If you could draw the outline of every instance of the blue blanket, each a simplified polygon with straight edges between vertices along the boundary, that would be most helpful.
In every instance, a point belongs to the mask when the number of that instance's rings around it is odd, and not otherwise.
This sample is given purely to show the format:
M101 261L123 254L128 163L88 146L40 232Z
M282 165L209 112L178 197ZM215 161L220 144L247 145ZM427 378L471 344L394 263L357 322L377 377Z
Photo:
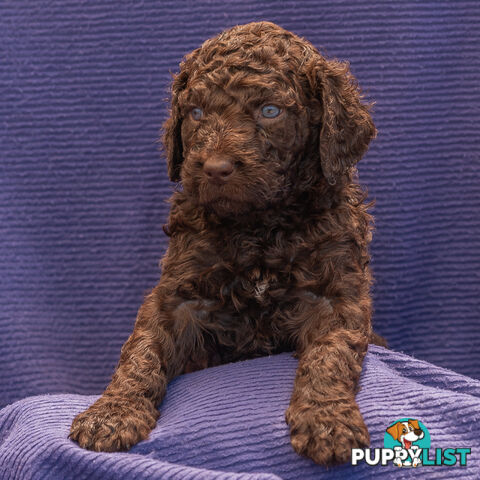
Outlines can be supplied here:
M418 360L374 346L370 346L357 399L371 434L371 446L381 448L387 426L397 419L405 417L419 419L430 432L432 448L472 448L466 467L418 467L414 470L392 466L345 465L328 470L296 455L290 445L284 414L292 390L296 361L291 355L285 354L226 365L181 376L170 383L158 424L149 439L135 446L127 453L96 453L83 450L67 438L70 424L74 416L94 401L97 397L65 394L31 397L4 408L0 413L0 479L96 480L115 479L191 479L254 480L355 479L416 478L420 479L455 478L478 480L480 473L480 438L477 424L472 420L480 418L480 382Z
M97 395L104 389L118 360L121 345L127 339L144 294L159 280L158 262L168 244L162 229L172 188L155 141L166 112L170 71L177 71L180 58L210 36L233 24L266 18L307 38L333 56L351 61L351 67L369 99L376 101L374 119L380 133L359 165L360 177L375 200L376 229L372 249L375 284L375 326L393 349L480 379L480 242L480 143L477 136L480 123L480 57L477 53L480 42L480 2L406 1L399 2L304 0L207 1L181 2L171 0L159 2L60 0L18 0L0 3L0 306L0 407L30 395L60 392Z

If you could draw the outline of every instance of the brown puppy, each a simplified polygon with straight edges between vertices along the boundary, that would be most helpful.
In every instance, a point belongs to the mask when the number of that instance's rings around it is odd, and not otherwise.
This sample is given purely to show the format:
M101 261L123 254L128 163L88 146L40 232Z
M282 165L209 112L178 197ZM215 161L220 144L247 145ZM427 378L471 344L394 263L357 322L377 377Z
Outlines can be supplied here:
M85 448L100 451L124 450L148 436L159 415L158 409L169 381L178 374L226 362L294 350L300 361L287 417L293 449L321 464L348 462L352 448L369 444L369 434L354 398L363 362L372 333L368 242L371 238L371 218L364 203L365 195L356 182L356 165L376 132L367 105L361 103L358 87L346 64L323 58L311 44L272 23L262 22L234 27L209 40L185 57L173 82L171 114L163 127L170 179L183 185L171 198L172 209L165 231L171 237L160 280L139 311L133 334L124 345L114 377L101 398L75 418L69 436Z

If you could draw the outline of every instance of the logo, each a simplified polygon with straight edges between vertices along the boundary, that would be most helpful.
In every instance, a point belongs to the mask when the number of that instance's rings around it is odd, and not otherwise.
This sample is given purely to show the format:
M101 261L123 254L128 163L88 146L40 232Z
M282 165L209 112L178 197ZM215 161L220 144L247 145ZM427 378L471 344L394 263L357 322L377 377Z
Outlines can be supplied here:
M395 422L387 428L384 437L384 448L393 449L395 453L393 463L400 467L416 467L422 464L422 449L430 449L430 436L428 430L419 420L413 419L408 419L404 418Z
M431 440L429 432L425 425L420 420L409 418L402 418L395 421L388 426L384 435L384 448L378 448L352 449L352 465L357 465L361 460L370 465L380 465L385 466L391 463L397 467L408 468L416 468L422 466L452 466L456 465L467 466L467 456L471 454L471 448L436 448L431 452Z

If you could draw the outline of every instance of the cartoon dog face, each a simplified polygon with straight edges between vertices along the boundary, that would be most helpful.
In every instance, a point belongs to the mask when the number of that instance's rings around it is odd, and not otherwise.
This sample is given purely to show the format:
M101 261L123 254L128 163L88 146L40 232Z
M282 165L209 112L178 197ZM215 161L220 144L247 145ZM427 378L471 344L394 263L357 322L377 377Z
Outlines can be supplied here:
M416 441L424 437L424 431L420 428L418 420L409 419L406 421L398 422L388 428L387 431L394 439L400 442L405 449L409 449L414 441Z

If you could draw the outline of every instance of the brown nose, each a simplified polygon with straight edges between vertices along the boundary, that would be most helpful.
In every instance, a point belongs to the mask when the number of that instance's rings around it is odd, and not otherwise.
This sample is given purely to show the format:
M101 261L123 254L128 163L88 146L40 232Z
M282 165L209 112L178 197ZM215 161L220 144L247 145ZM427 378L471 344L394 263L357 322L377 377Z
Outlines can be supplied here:
M203 170L205 174L211 181L222 182L227 180L229 176L233 173L234 167L231 161L226 158L222 157L218 157L212 156L206 160L203 166Z

